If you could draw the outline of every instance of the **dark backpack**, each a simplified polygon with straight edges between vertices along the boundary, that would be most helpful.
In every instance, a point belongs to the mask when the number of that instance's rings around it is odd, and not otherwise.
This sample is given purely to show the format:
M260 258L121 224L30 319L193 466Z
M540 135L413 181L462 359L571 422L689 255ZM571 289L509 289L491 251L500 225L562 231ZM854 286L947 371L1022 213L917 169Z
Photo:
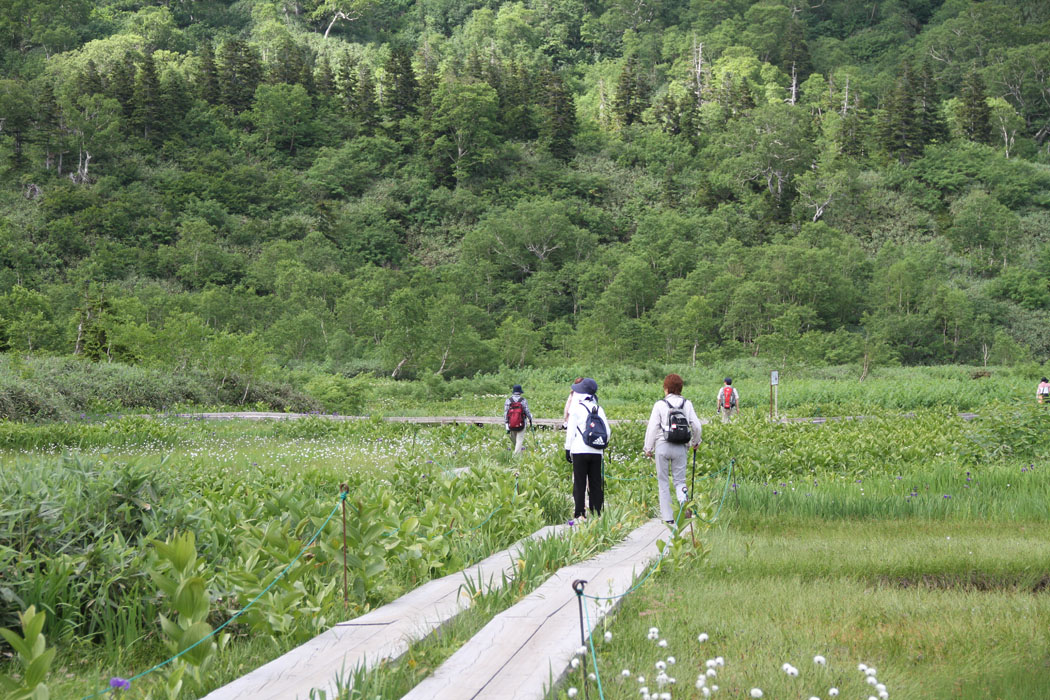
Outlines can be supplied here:
M510 431L522 431L525 427L525 415L524 406L521 400L512 398L507 411L507 424Z
M669 406L668 421L664 434L665 439L668 443L677 444L688 444L691 440L691 432L688 420L683 409L686 402L684 398L680 407L674 407L665 397L664 401Z
M595 405L593 409L589 409L589 414L583 429L578 428L585 445L595 449L603 450L608 446L609 436L609 431L604 421L599 414L597 400L595 400ZM584 406L583 402L579 402Z

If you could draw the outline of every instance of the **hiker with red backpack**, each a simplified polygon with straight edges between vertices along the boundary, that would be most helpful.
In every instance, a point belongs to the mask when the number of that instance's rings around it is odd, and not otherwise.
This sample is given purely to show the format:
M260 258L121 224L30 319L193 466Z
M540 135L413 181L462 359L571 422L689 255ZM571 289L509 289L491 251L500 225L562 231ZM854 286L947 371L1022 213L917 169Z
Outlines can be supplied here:
M719 391L717 399L717 413L721 414L722 423L729 423L734 413L738 412L738 402L739 398L737 390L732 385L732 379L728 377L724 381L724 385Z
M683 381L680 375L672 373L666 376L663 383L665 397L654 404L645 435L643 449L645 457L654 458L658 482L658 493L661 518L670 525L675 523L670 493L669 474L673 480L675 493L680 507L689 497L685 482L689 447L693 449L695 466L695 453L701 441L702 425L691 402L682 396Z
M523 452L526 421L530 427L533 423L532 415L529 410L527 400L523 395L522 385L513 385L512 394L505 400L504 413L505 424L511 444L511 448L514 453Z

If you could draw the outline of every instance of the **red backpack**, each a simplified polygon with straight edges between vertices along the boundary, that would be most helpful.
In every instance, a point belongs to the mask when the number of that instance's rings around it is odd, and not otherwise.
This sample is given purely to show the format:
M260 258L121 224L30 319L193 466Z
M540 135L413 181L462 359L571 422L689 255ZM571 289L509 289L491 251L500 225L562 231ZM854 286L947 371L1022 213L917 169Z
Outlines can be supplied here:
M508 407L507 416L507 422L508 428L512 431L519 431L525 429L525 417L524 406L522 402L512 398Z
M723 388L723 398L722 403L723 407L727 409L731 409L735 404L733 397L733 389L730 385Z

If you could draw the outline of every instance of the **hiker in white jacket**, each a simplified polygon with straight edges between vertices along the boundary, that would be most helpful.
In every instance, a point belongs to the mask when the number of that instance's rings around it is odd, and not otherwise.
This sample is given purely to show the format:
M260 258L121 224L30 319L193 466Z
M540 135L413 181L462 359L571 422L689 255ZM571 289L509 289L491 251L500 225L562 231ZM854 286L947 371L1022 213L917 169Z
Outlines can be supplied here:
M685 503L689 495L686 486L686 475L689 446L695 451L701 442L702 425L691 402L682 397L683 381L679 375L673 373L666 376L663 385L665 397L654 404L645 434L643 449L646 456L655 458L661 519L669 523L674 523L669 486L669 471L674 483L675 493L679 504ZM688 442L676 444L668 441L667 437L670 429L669 416L675 408L680 410L687 420L690 434Z
M573 466L574 519L582 519L586 517L585 494L589 493L589 509L593 515L600 515L604 502L604 489L602 467L602 449L590 446L584 442L583 433L591 413L595 409L609 432L612 433L604 411L598 403L596 398L597 384L592 378L584 378L580 382L573 384L572 389L578 400L570 408L566 430L565 449L566 460Z

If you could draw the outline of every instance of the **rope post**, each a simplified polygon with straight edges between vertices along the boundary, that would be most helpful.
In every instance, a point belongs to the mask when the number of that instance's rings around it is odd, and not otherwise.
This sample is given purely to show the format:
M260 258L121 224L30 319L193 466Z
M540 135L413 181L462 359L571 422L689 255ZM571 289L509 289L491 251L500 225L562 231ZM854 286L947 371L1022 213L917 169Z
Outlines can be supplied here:
M734 483L733 481L735 462L735 458L731 458L729 469L728 479L730 484L733 484L734 499L739 507L739 484Z
M691 499L695 499L695 478L696 456L698 445L694 445L692 451L692 462L690 486L688 497Z
M584 587L588 581L579 579L572 582L572 587L577 597L579 610L581 642L581 646L586 647L586 638L583 605L583 601ZM586 673L586 662L580 663L581 673L581 684L584 690L584 694L585 700L588 696Z
M348 559L347 544L346 521L346 501L349 491L349 487L347 483L340 484L342 516L342 531L343 545L344 565L343 569L344 589L344 610L348 610L349 599L348 594Z

